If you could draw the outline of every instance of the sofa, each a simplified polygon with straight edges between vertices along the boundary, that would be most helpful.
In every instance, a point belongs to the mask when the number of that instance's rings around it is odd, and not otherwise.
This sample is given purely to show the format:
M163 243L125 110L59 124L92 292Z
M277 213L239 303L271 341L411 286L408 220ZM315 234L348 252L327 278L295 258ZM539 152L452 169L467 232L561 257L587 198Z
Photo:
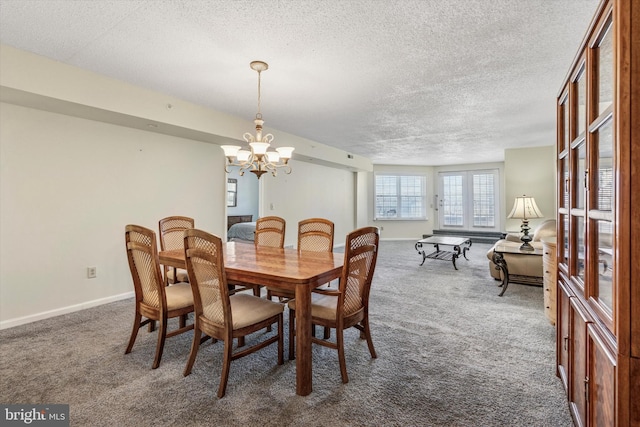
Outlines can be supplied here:
M542 257L514 254L504 254L503 256L509 267L509 274L514 275L536 277L543 277L543 270ZM489 261L489 267L490 275L497 280L502 280L501 270L497 269L492 260L495 245L504 245L518 247L523 243L520 239L520 234L514 233L508 233L504 239L498 241L487 253L487 257ZM556 236L556 220L546 220L540 224L534 229L532 237L531 245L538 249L542 249L542 245L541 238Z

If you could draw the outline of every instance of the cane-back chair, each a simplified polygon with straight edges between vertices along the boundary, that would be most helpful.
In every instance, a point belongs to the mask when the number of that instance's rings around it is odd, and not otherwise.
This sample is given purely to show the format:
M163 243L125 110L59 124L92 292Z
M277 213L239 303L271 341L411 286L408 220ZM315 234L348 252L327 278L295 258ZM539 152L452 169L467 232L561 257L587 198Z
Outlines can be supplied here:
M187 269L191 279L191 288L193 293L195 325L193 340L188 361L184 371L185 376L190 375L202 338L202 333L215 339L224 341L224 349L222 373L217 395L221 399L225 394L231 361L242 357L277 342L278 365L283 364L283 305L244 293L230 295L225 273L222 243L220 238L200 230L194 229L185 231L184 241ZM233 338L240 338L274 324L277 323L277 334L241 351L233 352Z
M171 216L159 220L159 229L161 250L168 250L183 249L183 234L185 229L194 229L194 219L182 216ZM188 275L186 270L167 266L164 266L164 276L165 284L177 282L188 282Z
M254 244L257 246L262 246L279 248L283 248L284 246L286 223L284 219L276 216L260 217L256 222L256 227L254 237ZM253 294L256 296L260 296L261 285L257 285L232 282L232 285L246 288L248 287L253 289ZM243 343L241 339L239 343Z
M284 248L285 232L286 224L284 219L276 216L260 217L256 222L256 227L254 240L255 246L263 246L280 248Z
M128 260L133 280L135 292L135 315L132 332L125 354L130 353L135 342L139 329L146 324L159 322L158 338L155 357L152 367L154 369L158 367L162 356L165 339L192 329L194 324L186 325L187 315L194 311L193 298L190 287L188 283L179 283L168 286L164 285L159 263L156 238L155 233L151 230L137 225L126 225L125 230L125 237ZM167 333L167 323L169 318L180 317L179 328ZM143 322L142 317L147 317Z
M344 330L353 326L361 331L361 337L365 337L372 359L377 357L372 341L369 323L369 294L377 257L379 241L379 232L377 227L364 227L352 232L347 236L345 250L344 265L338 289L317 289L312 292L311 311L313 325L314 324L336 329L336 343L312 336L313 343L336 349L338 353L342 382L348 382L344 351ZM294 358L294 343L296 299L289 300L289 360Z
M329 220L321 218L312 218L303 220L298 223L298 234L297 247L299 251L330 252L333 250L334 233L334 223ZM267 287L267 299L272 299L273 296L286 300L294 298L295 294L293 290L284 289L272 287Z

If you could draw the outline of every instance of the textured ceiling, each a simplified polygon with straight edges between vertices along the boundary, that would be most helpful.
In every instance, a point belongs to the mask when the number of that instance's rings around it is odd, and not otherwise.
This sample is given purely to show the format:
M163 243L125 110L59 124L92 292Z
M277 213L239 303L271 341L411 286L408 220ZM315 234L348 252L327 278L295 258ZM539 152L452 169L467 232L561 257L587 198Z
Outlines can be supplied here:
M555 98L599 2L595 0L253 0L153 0L147 1L61 0L0 0L0 41L5 44L251 120L257 109L257 74L248 67L251 60L264 60L271 68L262 74L262 111L267 129L278 129L370 158L375 164L437 165L502 161L505 148L551 145L555 140Z

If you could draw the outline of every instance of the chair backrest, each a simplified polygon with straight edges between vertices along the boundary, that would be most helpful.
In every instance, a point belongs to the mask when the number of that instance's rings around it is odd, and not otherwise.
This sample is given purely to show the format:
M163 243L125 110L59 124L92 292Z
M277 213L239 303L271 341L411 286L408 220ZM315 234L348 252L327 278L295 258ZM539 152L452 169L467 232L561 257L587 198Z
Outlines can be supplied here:
M161 250L168 250L183 249L183 240L184 236L183 234L185 230L194 228L194 219L188 217L178 216L165 217L159 221L159 227Z
M377 259L379 240L379 231L377 227L365 227L353 231L347 235L343 271L339 286L340 292L338 307L342 307L338 315L350 315L362 309L367 310L370 288Z
M164 285L160 269L155 232L147 228L135 225L127 225L125 228L125 237L128 260L134 284L136 300L152 307L166 309L166 301Z
M326 219L318 218L311 218L309 219L303 220L298 223L298 242L297 246L298 250L320 252L330 252L333 250L334 230L334 223Z
M550 219L544 221L537 226L533 233L532 241L536 242L541 240L542 238L549 237L556 237L556 219Z
M256 226L254 242L256 246L264 246L280 248L284 248L285 232L286 223L284 219L276 216L260 217L256 222Z
M232 323L229 295L225 273L222 243L220 238L201 230L191 229L184 232L184 245L187 268L194 299L194 312L196 317L204 316L208 320L223 328Z

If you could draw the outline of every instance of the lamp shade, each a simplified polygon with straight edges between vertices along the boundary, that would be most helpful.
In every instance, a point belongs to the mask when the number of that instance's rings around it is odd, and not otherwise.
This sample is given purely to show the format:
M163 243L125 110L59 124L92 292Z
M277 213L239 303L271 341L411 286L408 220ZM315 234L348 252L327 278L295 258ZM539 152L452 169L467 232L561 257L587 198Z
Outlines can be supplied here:
M544 217L537 205L534 198L524 195L521 197L516 197L514 205L512 210L508 216L508 218L523 219L540 218Z

